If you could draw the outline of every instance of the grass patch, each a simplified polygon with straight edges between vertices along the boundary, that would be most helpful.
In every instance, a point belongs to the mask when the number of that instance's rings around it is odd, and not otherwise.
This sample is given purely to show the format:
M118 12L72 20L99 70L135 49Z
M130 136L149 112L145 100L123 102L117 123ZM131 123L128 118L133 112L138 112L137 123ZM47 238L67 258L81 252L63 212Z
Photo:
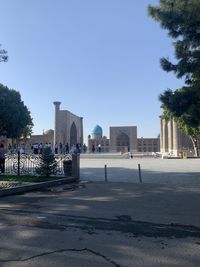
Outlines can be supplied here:
M65 178L65 177L52 176L47 178L38 176L26 175L19 175L21 176L13 175L2 175L4 176L0 176L0 181L4 181L21 182L29 182L33 183L36 182L34 183L49 181Z

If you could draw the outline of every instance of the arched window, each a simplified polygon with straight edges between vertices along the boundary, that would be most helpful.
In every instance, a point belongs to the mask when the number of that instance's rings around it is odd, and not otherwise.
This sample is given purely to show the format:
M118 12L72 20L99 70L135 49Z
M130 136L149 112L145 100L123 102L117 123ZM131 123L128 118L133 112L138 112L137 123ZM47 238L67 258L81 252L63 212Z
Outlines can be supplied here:
M70 129L70 147L72 147L72 146L77 144L77 129L75 123L73 122Z
M126 149L129 151L130 147L130 143L128 135L124 133L122 133L118 135L116 141L117 151L122 151Z

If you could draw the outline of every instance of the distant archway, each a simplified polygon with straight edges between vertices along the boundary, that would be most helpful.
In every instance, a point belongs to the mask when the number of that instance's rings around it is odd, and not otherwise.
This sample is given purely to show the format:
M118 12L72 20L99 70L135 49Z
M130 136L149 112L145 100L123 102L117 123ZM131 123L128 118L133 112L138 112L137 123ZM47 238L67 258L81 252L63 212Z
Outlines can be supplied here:
M70 129L70 147L72 147L72 146L77 144L77 129L75 123L73 122Z
M125 152L130 150L130 143L129 136L127 134L123 133L122 133L118 135L116 139L116 144L118 153L119 151L121 152Z

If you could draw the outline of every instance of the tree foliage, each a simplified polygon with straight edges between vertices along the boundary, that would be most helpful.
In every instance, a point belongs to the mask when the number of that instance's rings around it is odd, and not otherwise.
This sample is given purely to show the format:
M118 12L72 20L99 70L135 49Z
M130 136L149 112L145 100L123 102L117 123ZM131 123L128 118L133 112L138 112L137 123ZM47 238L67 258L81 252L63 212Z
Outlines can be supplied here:
M30 112L21 99L21 97L20 93L13 89L9 89L9 88L1 84L0 85L0 135L5 135L9 138L18 138L27 136L31 134L33 125L32 119L30 113Z
M165 71L169 72L171 71L175 73L177 78L183 78L184 76L186 84L190 84L196 82L200 82L200 15L200 0L160 0L160 6L149 6L148 9L149 13L155 20L159 22L162 28L167 29L169 35L174 41L175 56L177 60L176 64L172 62L167 58L161 58L160 62L162 67Z
M168 109L173 117L180 117L184 118L184 121L192 127L199 127L200 117L200 90L198 90L194 87L183 87L180 89L178 89L173 92L173 91L169 89L167 90L162 94L161 94L159 98L161 102L161 106L164 110Z
M166 90L159 98L162 104L163 111L163 115L166 119L174 117L177 123L180 129L181 129L191 138L197 156L198 154L198 144L197 140L200 135L200 15L200 0L161 0L158 6L149 5L148 10L149 14L152 18L160 23L161 27L167 30L170 37L174 40L173 44L175 53L176 62L172 62L167 58L161 58L160 63L164 71L169 72L174 72L177 78L185 78L185 85L181 88L174 91L170 90Z
M0 62L7 62L8 58L7 51L3 49L1 49L1 43L0 45Z
M57 162L56 162L54 154L52 152L50 147L45 147L43 151L41 156L40 163L39 167L36 170L37 174L41 175L41 176L49 178L48 177L52 174L56 174L57 166Z

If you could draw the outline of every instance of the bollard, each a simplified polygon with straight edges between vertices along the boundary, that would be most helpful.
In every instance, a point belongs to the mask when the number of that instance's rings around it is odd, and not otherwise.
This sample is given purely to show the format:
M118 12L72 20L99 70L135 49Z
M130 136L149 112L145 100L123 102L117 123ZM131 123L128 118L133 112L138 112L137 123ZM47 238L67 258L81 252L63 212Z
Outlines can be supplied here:
M142 183L141 170L140 164L138 164L139 178L140 183Z
M105 171L105 182L107 182L107 165L106 164L104 169Z
M77 154L72 154L72 177L76 178L78 181L80 178L80 154L76 153Z
M20 151L18 151L18 160L17 171L17 175L20 176Z

